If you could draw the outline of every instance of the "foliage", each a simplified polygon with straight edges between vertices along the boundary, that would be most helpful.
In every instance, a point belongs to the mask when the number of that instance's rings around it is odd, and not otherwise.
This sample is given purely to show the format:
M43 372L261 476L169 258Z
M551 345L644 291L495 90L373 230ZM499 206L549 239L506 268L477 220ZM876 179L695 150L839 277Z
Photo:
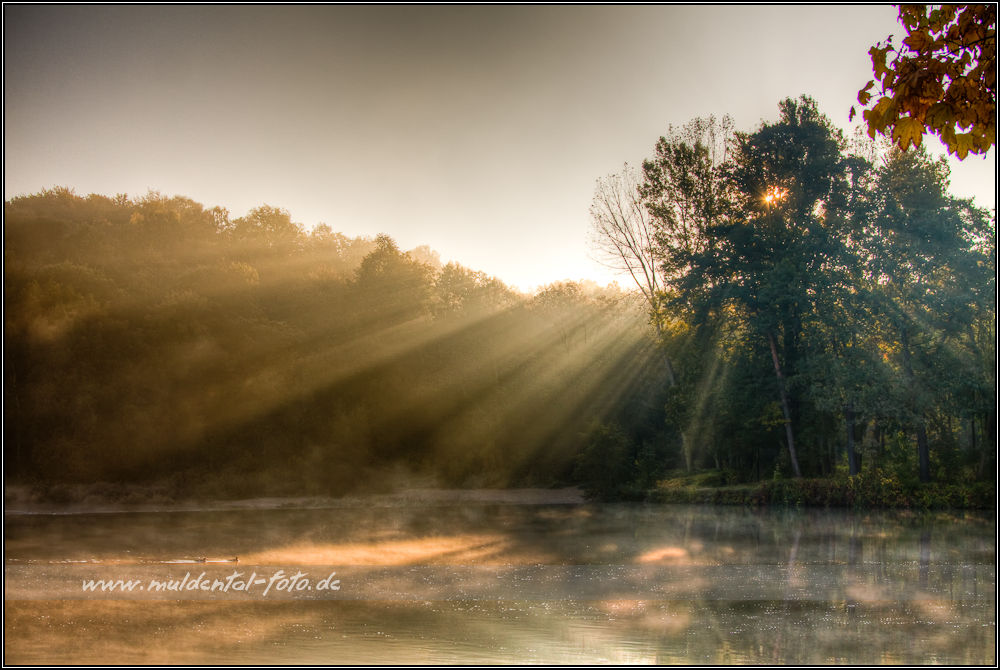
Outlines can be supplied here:
M631 263L641 295L579 282L556 282L527 297L483 273L439 260L427 247L404 251L390 236L351 239L323 224L308 232L283 209L264 205L239 218L181 197L82 196L58 187L5 202L4 383L4 463L14 482L37 482L66 498L91 485L127 498L133 488L226 495L341 493L363 485L382 486L402 473L452 486L580 484L591 497L698 501L866 506L978 506L992 496L996 457L996 218L948 192L948 166L923 150L851 148L809 97L781 101L776 119L737 133L728 121L699 120L661 137L641 170L597 193L595 223L621 223L596 229ZM690 479L658 487L669 471L682 468Z
M908 34L898 49L893 46L891 37L869 49L875 78L858 92L858 102L865 108L862 114L872 139L879 133L886 134L904 151L911 145L919 147L925 131L937 135L952 153L963 159L970 153L983 154L995 144L996 124L996 4L984 5L899 5L899 19ZM880 88L878 97L870 91L877 82Z
M734 473L737 482L773 480L774 490L796 498L851 505L855 495L874 504L897 505L899 495L916 505L911 492L930 481L988 481L996 460L995 219L969 201L949 195L947 162L930 158L924 149L882 151L878 145L851 145L806 96L779 103L779 119L710 142L712 121L699 120L657 141L638 188L639 201L645 205L654 281L646 281L645 292L659 285L659 294L648 302L661 346L671 364L671 381L664 398L664 420L678 452L673 459L690 471L705 468ZM804 481L825 481L842 473L862 478L853 494L843 485L785 483L784 477L801 475ZM870 484L877 470L902 486L902 494L886 483ZM767 500L771 490L753 489Z
M893 475L876 469L851 477L787 479L764 481L751 485L722 485L718 479L695 483L688 477L663 481L658 487L649 492L649 500L664 503L743 505L747 506L838 507L858 509L893 508L920 510L943 509L995 509L996 503L995 489L987 482L952 484L906 484Z
M628 273L646 300L653 314L657 314L660 289L659 274L656 266L657 256L651 217L643 203L639 189L640 181L636 170L626 164L621 172L598 181L590 212L592 227L592 241L607 266Z
M591 433L586 445L579 455L574 472L574 478L582 484L590 497L602 500L620 498L631 478L634 458L629 440L619 425L598 425Z
M138 198L76 195L68 189L53 189L5 202L4 389L4 450L8 482L31 482L63 499L94 494L115 500L129 498L136 487L170 497L338 494L363 486L378 488L407 475L452 486L568 483L592 420L628 422L628 440L655 443L662 424L661 379L645 370L654 349L641 311L620 291L567 282L549 287L536 296L521 295L497 279L452 263L442 268L426 247L404 252L390 236L352 239L323 224L305 231L286 210L264 205L235 220L224 210L154 193ZM646 460L662 463L663 450L654 451Z

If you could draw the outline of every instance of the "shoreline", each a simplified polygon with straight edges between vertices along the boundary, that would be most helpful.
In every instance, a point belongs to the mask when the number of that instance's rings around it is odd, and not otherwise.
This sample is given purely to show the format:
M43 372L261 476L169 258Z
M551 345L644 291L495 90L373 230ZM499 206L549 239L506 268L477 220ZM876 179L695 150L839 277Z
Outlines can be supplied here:
M153 499L144 501L135 499L137 492L131 491L127 501L102 500L96 496L86 496L80 501L62 503L42 499L32 494L29 487L7 486L5 490L4 514L11 516L140 513L248 511L252 510L296 510L371 507L396 508L410 506L430 506L456 504L489 505L561 505L582 504L586 502L583 491L577 487L492 489L486 488L455 489L435 488L411 488L389 493L351 494L338 497L330 496L264 496L241 499L196 499L172 501Z
M756 483L710 486L685 477L663 480L650 489L625 491L619 496L602 499L589 497L581 487L450 488L423 486L399 489L391 492L351 493L340 496L261 495L247 498L191 497L176 498L166 494L159 487L123 486L112 493L105 484L76 485L64 500L51 496L51 489L29 485L6 485L4 491L4 514L12 516L140 513L207 512L328 509L370 507L391 509L410 506L481 505L578 505L594 502L709 505L716 506L833 508L875 510L958 510L997 511L996 490L987 483L957 484L934 483L907 485L882 477L857 476L853 478L816 478L765 480Z
M997 513L996 487L990 483L949 484L934 482L914 485L902 483L881 473L865 473L851 477L764 480L756 483L724 486L697 486L683 480L667 480L646 492L645 500L652 503L678 504L740 505L750 507L803 507L878 510L971 510Z

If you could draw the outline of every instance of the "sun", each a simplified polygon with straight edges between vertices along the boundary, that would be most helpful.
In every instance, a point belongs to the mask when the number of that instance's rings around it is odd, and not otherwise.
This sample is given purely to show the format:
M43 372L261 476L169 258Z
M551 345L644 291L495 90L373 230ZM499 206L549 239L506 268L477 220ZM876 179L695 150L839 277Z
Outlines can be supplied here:
M788 190L780 187L773 186L768 188L763 197L763 200L766 205L770 206L778 202L784 200L788 194Z

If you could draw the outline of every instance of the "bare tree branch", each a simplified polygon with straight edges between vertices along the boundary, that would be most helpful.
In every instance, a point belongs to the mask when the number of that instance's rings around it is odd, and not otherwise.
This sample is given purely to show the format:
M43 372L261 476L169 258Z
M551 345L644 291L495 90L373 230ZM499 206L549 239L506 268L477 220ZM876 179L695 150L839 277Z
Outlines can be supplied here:
M590 210L593 242L600 256L599 261L611 268L628 273L642 293L654 314L658 312L658 298L662 285L657 268L658 260L654 237L655 231L652 219L646 209L639 192L640 176L637 170L626 164L621 171L598 181L593 202Z

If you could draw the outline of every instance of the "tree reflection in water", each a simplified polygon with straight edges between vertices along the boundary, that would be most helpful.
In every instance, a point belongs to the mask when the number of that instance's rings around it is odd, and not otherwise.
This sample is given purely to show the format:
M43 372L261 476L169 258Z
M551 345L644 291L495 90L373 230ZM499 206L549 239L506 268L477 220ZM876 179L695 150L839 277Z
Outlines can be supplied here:
M8 663L619 663L993 663L995 644L995 551L992 518L957 516L634 505L435 505L332 507L326 509L55 516L7 515L5 654ZM291 566L316 574L333 565L344 580L342 590L326 597L161 599L80 598L73 569L54 562L67 559L99 560L88 569L159 574L165 566L139 564L143 556L240 555L240 568Z

